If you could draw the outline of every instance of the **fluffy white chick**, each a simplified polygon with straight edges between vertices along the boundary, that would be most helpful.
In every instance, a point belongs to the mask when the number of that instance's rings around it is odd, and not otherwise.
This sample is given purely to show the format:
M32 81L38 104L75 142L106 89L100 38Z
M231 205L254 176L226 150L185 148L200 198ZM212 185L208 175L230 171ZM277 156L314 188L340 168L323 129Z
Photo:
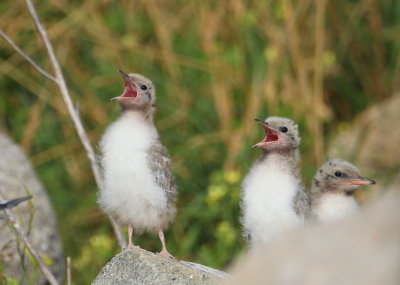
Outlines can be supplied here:
M177 193L175 179L172 173L171 160L165 147L160 141L158 132L153 122L153 116L155 109L155 87L150 80L139 74L127 74L121 71L125 84L123 95L111 99L119 102L122 109L121 116L107 128L100 142L101 159L104 181L104 185L100 191L98 202L102 210L115 218L118 223L128 226L128 248L136 247L132 241L133 232L140 233L145 231L158 233L162 244L161 255L171 257L166 248L163 230L167 229L174 220L176 211L175 204Z

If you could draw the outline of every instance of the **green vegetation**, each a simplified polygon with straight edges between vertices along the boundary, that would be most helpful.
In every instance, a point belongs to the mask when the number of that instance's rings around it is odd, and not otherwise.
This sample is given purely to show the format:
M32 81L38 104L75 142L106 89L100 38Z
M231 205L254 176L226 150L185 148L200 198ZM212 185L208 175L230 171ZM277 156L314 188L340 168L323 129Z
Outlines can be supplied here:
M324 157L327 141L341 123L343 127L365 108L390 96L399 86L400 2L395 0L381 1L292 1L183 1L173 0L113 1L101 0L73 1L56 0L52 1L35 1L40 15L45 24L75 101L79 102L81 115L92 142L96 144L107 125L118 116L118 105L108 100L122 92L123 82L116 70L141 73L153 79L158 91L156 123L173 159L179 188L178 216L174 225L166 234L169 251L179 258L224 269L244 248L238 219L239 213L240 181L259 152L249 148L263 136L261 129L253 121L254 117L264 118L270 115L288 116L299 122L302 138L302 157L303 177L307 183ZM96 188L85 153L79 141L60 95L54 84L42 76L1 40L0 45L0 93L0 126L24 148L48 191L58 215L59 229L63 239L65 256L72 256L74 284L89 284L104 264L119 251L108 220L96 205ZM51 70L46 53L23 2L6 0L0 3L2 14L0 27L27 53L47 70ZM153 251L161 249L158 238L149 234L134 238L143 248Z

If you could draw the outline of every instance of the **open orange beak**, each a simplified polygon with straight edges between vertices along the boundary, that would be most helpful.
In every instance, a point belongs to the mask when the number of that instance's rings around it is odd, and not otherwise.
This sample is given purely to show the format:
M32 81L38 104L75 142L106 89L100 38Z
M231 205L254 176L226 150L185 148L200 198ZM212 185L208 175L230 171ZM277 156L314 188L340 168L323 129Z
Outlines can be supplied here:
M112 98L111 100L119 101L123 100L127 98L133 98L137 97L137 89L136 85L132 82L128 74L120 70L119 71L119 72L121 75L123 77L125 86L123 94L117 97Z
M254 145L253 146L252 148L265 146L265 145L276 142L279 140L279 133L275 130L270 127L267 123L261 120L257 119L254 120L259 123L264 129L266 135L264 139L258 143Z

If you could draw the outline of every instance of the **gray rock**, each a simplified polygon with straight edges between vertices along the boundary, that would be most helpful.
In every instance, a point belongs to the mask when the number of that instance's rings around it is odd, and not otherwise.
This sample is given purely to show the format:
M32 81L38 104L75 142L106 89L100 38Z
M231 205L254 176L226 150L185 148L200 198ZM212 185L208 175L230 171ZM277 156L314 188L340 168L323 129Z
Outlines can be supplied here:
M5 134L0 133L0 147L1 151L0 164L0 193L1 199L8 200L28 195L27 190L33 197L31 202L24 202L11 210L19 217L24 230L28 233L29 238L35 248L49 266L51 270L60 281L63 280L64 262L60 238L58 234L55 215L46 192L43 186L39 181L33 170L31 165L27 158L15 143L13 143ZM0 219L0 262L3 264L0 267L0 275L18 280L20 284L45 284L46 282L37 266L33 266L26 251L23 250L23 246L21 242L17 240L15 235L7 225L6 219ZM29 225L31 218L31 227Z
M176 285L191 284L213 284L214 282L227 277L227 273L198 264L170 259L164 257L141 249L126 250L113 258L101 271L92 284L93 285L107 285L138 284L142 285L159 284L172 284Z
M300 285L351 285L355 284L370 285L382 284L389 285L400 285L400 190L389 193L368 205L357 214L332 224L316 225L309 226L297 231L288 232L278 240L269 243L267 247L250 253L244 260L235 266L232 278L227 282L221 283L227 285L251 284Z
M347 129L339 128L334 138L332 138L328 152L329 158L341 158L350 161L360 168L362 174L367 177L377 180L377 184L374 188L383 188L384 184L391 184L396 183L400 180L392 180L396 175L400 175L400 155L398 150L400 143L400 130L399 126L400 120L400 94L395 94L384 102L374 105L361 113ZM400 184L396 184L399 189Z

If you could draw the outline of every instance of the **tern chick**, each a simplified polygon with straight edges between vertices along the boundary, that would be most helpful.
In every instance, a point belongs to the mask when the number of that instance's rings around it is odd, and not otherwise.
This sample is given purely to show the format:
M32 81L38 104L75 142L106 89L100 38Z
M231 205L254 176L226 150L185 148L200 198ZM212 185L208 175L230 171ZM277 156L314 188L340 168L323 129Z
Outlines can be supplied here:
M175 179L172 173L172 164L166 148L160 141L158 132L153 122L156 95L154 85L150 80L139 74L127 74L120 71L125 83L123 95L110 99L119 102L122 110L120 117L108 127L100 141L101 158L104 180L104 185L101 190L98 201L103 211L115 218L120 223L128 226L128 237L129 241L128 248L135 247L132 241L133 232L137 233L148 232L158 232L162 245L161 255L171 257L166 248L163 230L167 229L174 220L176 211L175 204L177 193Z
M327 222L339 219L355 212L359 209L359 205L353 195L355 190L359 188L362 185L376 184L374 180L360 176L360 172L358 168L346 161L341 159L332 159L325 162L318 170L316 175L313 180L311 191L311 206L312 210L311 215L313 219L322 222Z
M304 220L309 214L310 209L308 196L304 193L304 187L301 180L298 167L300 138L298 132L298 126L291 119L276 117L270 117L263 121L255 119L264 129L266 137L254 146L262 149L263 153L261 157L256 161L245 178L242 185L242 221L245 237L252 246L265 243L276 237L283 231L298 227L304 224Z

